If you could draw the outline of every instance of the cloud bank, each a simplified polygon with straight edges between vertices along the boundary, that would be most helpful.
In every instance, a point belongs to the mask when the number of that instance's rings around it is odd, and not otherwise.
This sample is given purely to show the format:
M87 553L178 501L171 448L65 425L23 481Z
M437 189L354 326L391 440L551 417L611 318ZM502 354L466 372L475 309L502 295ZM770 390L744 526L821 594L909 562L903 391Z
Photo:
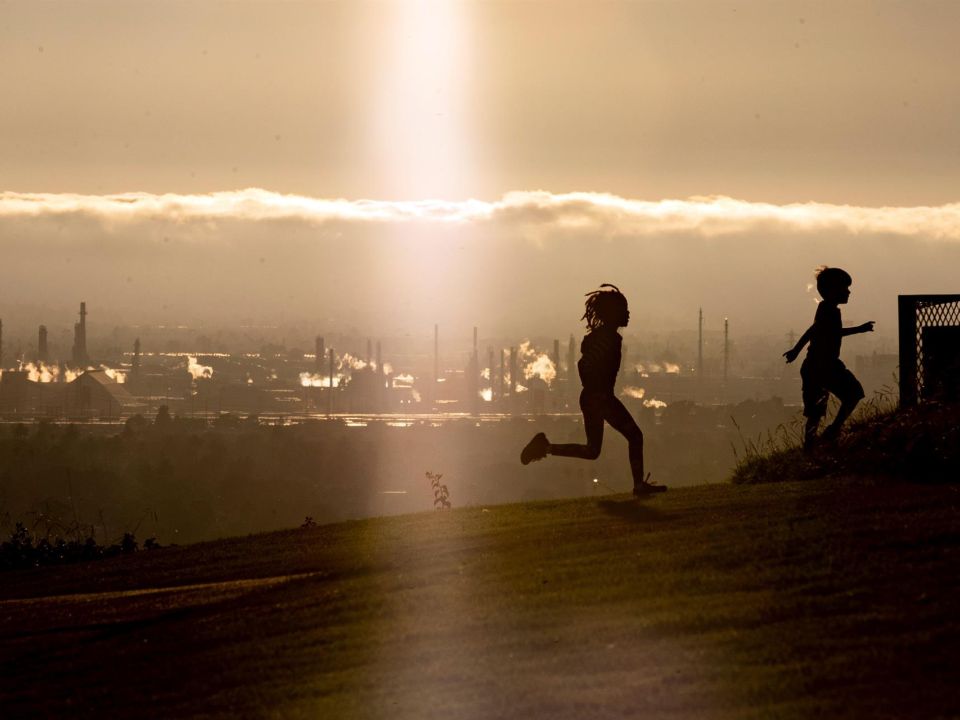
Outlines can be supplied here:
M492 202L470 199L456 202L433 200L400 201L329 199L281 194L255 188L196 195L129 193L97 196L91 195L0 192L0 219L64 219L78 215L107 223L167 221L176 223L231 220L244 222L295 221L318 225L333 223L426 223L444 225L536 226L540 232L552 229L593 229L606 235L650 235L662 233L691 233L708 237L749 233L762 228L801 232L837 231L849 234L887 234L960 241L960 203L910 207L868 207L810 202L778 205L717 196L650 201L630 199L609 194L582 192L556 194L544 191L518 191L505 194L501 199Z
M321 199L251 189L202 195L128 193L106 196L0 193L0 314L6 328L32 338L39 323L69 336L78 301L85 300L100 328L137 323L202 326L221 323L298 325L319 332L387 334L432 332L433 323L526 337L580 333L583 295L605 281L619 285L631 301L632 324L640 334L644 328L694 327L699 306L713 319L729 316L738 332L786 332L809 324L813 296L806 289L818 264L844 267L855 277L849 319L877 320L879 333L895 334L898 293L960 292L960 206L872 208L814 203L775 205L720 197L643 201L596 193L512 192L493 202L467 200L460 202Z

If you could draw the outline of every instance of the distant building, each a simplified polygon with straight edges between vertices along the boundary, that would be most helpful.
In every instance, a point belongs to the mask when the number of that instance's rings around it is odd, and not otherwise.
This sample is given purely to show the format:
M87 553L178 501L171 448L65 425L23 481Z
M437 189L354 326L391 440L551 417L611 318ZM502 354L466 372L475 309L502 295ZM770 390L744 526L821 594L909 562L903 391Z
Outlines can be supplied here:
M39 382L30 379L30 373L26 371L5 371L0 377L0 414L19 416L57 416L62 414L64 401L65 384L51 382Z
M35 383L31 383L27 372L5 371L0 377L0 412L7 414L20 414L34 410L37 403L37 394L34 387Z
M66 413L71 417L119 418L144 411L146 407L130 394L123 385L110 378L105 371L87 371L68 384L65 397Z

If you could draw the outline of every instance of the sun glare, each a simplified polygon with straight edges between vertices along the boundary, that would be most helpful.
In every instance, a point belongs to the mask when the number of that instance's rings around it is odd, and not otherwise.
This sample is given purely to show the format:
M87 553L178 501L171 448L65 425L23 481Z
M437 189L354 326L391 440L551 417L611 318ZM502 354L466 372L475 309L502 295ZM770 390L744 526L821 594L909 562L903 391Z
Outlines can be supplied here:
M468 47L463 5L457 2L430 0L403 0L390 6L395 16L383 65L373 140L380 170L386 178L393 199L458 198L463 196L470 167L467 99L469 76L467 65Z

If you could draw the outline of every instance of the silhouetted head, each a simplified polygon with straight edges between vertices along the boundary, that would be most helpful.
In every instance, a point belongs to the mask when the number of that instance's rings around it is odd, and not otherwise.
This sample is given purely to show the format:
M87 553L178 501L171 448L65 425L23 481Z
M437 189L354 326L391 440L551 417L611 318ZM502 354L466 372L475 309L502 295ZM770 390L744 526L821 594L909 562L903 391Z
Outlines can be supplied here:
M840 304L846 303L849 297L852 278L847 272L839 268L822 266L816 272L816 283L818 292L825 301Z
M608 325L615 328L628 325L629 319L629 313L627 301L625 297L615 285L603 283L599 290L586 294L585 312L582 318L586 320L588 327L592 330L604 325Z

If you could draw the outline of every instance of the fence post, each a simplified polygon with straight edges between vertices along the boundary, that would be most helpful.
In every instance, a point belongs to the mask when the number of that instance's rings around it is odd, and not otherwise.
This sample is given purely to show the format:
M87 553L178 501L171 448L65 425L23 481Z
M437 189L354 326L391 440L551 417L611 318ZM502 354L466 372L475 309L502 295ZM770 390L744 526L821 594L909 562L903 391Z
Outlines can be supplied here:
M915 298L901 295L898 299L899 371L900 408L913 407L917 401L917 338Z

